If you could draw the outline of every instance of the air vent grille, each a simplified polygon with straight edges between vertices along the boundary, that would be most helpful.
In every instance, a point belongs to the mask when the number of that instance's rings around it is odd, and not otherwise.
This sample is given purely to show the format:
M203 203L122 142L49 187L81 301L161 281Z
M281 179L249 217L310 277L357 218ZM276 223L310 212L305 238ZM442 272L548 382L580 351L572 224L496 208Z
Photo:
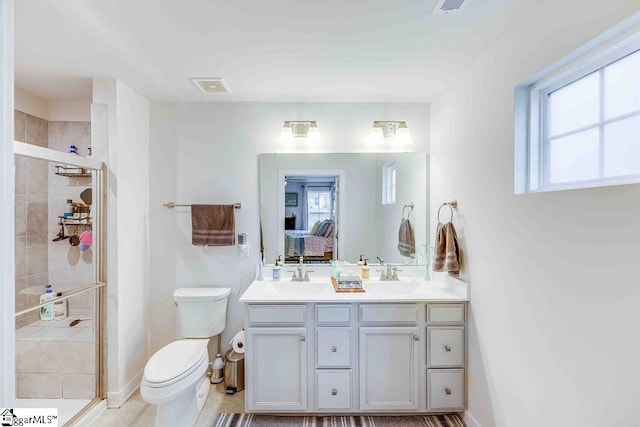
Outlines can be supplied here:
M437 15L446 14L458 14L463 11L470 0L438 0L432 12L432 13Z
M201 92L205 94L226 94L231 93L230 88L222 78L189 78L199 90Z

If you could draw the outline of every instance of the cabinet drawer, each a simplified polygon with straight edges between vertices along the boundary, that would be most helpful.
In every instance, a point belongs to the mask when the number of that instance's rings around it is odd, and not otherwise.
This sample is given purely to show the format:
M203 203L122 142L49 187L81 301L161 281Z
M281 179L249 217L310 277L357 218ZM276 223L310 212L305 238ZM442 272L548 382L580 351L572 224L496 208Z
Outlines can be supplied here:
M351 305L316 305L316 320L317 324L350 324L352 319L351 313L352 309Z
M248 320L251 325L302 325L305 323L306 315L306 305L248 305Z
M351 328L322 328L316 328L316 359L318 367L350 367L351 363L352 332Z
M317 409L351 409L351 401L352 379L351 370L344 370L340 371L332 370L318 370L316 373L316 387Z
M464 324L464 304L427 304L427 324Z
M408 324L417 322L417 306L414 304L366 304L360 306L360 322L363 323L377 324L381 323L398 324Z
M428 367L462 367L464 363L464 329L461 327L427 327L427 361Z
M427 372L427 385L428 409L457 410L463 409L464 405L464 369L429 369Z

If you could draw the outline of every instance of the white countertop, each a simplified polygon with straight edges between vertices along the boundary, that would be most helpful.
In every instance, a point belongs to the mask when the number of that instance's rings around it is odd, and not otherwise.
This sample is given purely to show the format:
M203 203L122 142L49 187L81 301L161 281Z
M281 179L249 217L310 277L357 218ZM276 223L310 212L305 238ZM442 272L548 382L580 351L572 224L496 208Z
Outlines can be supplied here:
M315 278L308 282L292 282L288 280L274 281L270 280L254 281L240 297L240 301L246 303L280 303L302 302L306 303L321 302L461 302L468 301L468 285L464 281L448 277L441 280L431 281L417 280L381 281L375 280L362 282L366 292L335 292L329 278Z

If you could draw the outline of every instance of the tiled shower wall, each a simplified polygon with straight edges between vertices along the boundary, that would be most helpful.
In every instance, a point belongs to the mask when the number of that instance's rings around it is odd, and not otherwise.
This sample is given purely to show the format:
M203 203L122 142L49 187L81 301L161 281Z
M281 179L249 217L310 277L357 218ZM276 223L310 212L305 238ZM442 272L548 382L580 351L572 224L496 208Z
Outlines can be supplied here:
M59 231L58 216L63 214L67 199L80 202L80 193L91 186L91 178L71 178L55 175L55 164L16 156L16 311L37 305L45 284L51 283L55 292L64 292L82 287L94 282L92 248L82 253L78 247L69 246L69 240L51 242ZM93 398L95 394L95 348L94 333L88 333L82 339L60 340L51 337L40 340L17 340L16 347L17 398ZM80 155L87 156L90 143L90 122L52 122L15 110L15 136L16 140L65 152L69 152L69 145L76 145ZM94 304L95 292L86 292L70 299L68 303L69 315L75 318L92 318L94 314ZM37 310L16 318L16 329L34 324L38 326L39 316ZM83 227L68 227L67 232L71 234L84 231Z
M91 188L91 178L72 178L55 175L55 164L49 164L49 247L48 251L49 261L49 279L55 292L63 292L84 287L95 282L93 263L93 247L83 252L69 244L69 240L54 242L52 240L60 229L58 216L63 214L67 198L77 202L81 202L80 193L87 188ZM50 121L49 126L49 148L67 153L71 144L75 145L78 149L78 154L84 157L89 153L91 128L89 122L70 122ZM68 300L68 310L70 316L93 317L94 293L88 292ZM68 234L79 234L89 229L82 226L67 226Z
M43 286L49 282L48 243L49 224L48 217L48 162L16 156L16 190L15 207L16 229L15 296L16 311L21 311L27 307L37 305ZM48 148L49 134L49 121L17 111L15 111L15 139L24 142ZM16 328L35 322L39 317L37 312L31 312L16 318Z

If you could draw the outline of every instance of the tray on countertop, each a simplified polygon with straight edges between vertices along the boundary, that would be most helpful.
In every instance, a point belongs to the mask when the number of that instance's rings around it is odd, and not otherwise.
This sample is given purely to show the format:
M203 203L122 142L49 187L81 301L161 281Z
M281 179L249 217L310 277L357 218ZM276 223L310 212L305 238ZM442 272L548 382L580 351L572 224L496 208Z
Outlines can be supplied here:
M362 286L362 280L357 276L346 276L336 279L335 277L331 277L331 281L335 292L347 292L351 293L356 292L367 292Z

